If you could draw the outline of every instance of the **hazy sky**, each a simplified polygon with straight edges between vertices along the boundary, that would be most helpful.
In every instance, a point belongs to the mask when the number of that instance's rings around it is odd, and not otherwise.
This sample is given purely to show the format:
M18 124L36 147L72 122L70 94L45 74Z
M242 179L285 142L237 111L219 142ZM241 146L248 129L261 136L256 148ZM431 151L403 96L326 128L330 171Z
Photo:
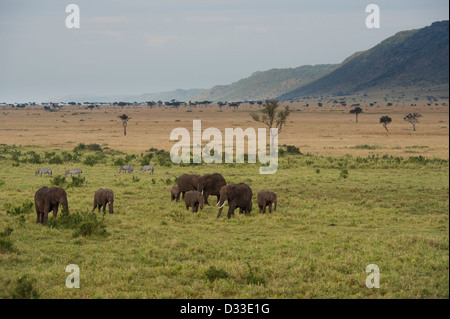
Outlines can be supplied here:
M136 0L0 0L0 102L18 102L41 101L52 97L73 94L92 94L107 95L152 93L180 88L209 88L217 84L228 84L250 75L254 72L277 68L295 67L308 64L339 63L356 51L368 49L399 31L424 27L435 21L448 20L449 0L317 0L313 1L285 0ZM381 10L381 29L369 29L365 27L366 5L376 3ZM79 5L81 21L79 29L66 29L66 6L72 3Z

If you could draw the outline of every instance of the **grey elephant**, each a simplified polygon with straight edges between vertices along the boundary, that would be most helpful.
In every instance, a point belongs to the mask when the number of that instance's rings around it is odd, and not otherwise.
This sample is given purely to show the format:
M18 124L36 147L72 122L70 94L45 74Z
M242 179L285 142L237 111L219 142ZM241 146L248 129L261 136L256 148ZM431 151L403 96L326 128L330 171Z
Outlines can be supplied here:
M200 192L196 191L187 191L184 198L185 201L186 209L189 210L189 207L192 207L192 212L197 212L199 207L201 208L199 209L203 209L203 196Z
M179 201L180 194L182 194L182 199L183 199L186 192L189 191L193 190L197 190L197 183L199 176L200 175L196 175L184 174L180 176L178 180L178 184L179 192L177 196L177 201Z
M220 191L221 187L227 184L225 179L222 175L218 173L208 174L202 176L197 179L198 183L197 186L197 190L203 194L204 202L205 204L209 205L208 200L209 195L213 195L217 196L217 203L220 199Z
M259 209L259 213L263 212L264 213L266 212L266 208L268 205L270 214L272 211L272 204L274 204L274 212L276 212L277 204L277 197L275 193L271 191L259 191L257 195L257 200Z
M100 188L95 192L94 197L94 206L91 212L93 212L98 206L98 211L99 213L102 206L103 208L103 213L105 213L106 208L106 204L108 204L109 212L111 214L113 214L114 194L112 190L108 189L104 189Z
M229 184L221 188L220 193L220 201L216 205L216 207L220 205L218 213L217 218L219 218L221 214L223 206L224 206L226 201L228 201L229 211L228 209L227 219L231 218L231 214L234 214L234 210L237 208L240 208L240 213L250 214L252 207L252 198L253 194L251 188L247 184L243 183L237 184Z
M171 201L177 200L175 201L178 202L179 200L180 199L176 197L179 197L179 192L180 194L178 186L173 186L171 189L170 194L171 192Z
M64 189L59 187L49 187L44 186L36 191L35 196L35 206L37 217L36 223L41 223L43 226L47 223L49 211L53 211L53 216L57 218L58 208L61 203L64 209L70 214L68 204L67 195Z

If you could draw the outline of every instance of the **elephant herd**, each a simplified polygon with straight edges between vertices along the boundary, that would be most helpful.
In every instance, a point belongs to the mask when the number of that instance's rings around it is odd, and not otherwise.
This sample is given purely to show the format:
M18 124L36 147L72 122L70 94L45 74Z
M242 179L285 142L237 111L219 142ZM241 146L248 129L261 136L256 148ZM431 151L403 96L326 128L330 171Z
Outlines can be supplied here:
M240 213L250 214L252 207L252 201L253 193L251 188L246 183L233 184L231 183L227 184L225 179L219 172L214 174L196 175L184 174L179 177L177 185L172 187L171 192L171 201L179 202L180 197L185 200L186 209L192 208L192 212L197 212L199 208L203 210L204 204L209 205L208 198L210 195L217 196L216 204L219 208L217 218L219 218L226 201L229 207L227 217L229 219L237 207ZM36 223L44 225L47 223L49 213L53 211L53 217L57 216L59 204L69 213L69 208L66 191L60 187L49 187L44 186L37 190L35 194L35 206L37 217ZM103 208L104 214L108 203L109 213L113 215L114 194L112 190L100 188L95 192L92 213L97 207L99 212ZM277 205L277 198L274 192L270 191L260 191L257 195L257 201L260 213L265 213L267 206L271 214L273 204L275 212Z
M171 201L179 202L180 197L185 200L186 209L192 208L192 212L197 212L199 208L202 209L204 204L209 205L208 200L209 195L217 196L216 206L219 206L217 218L219 218L226 201L229 207L227 217L230 219L236 208L239 208L241 213L249 214L252 209L252 201L253 193L250 187L246 183L232 184L227 184L223 176L217 172L213 174L207 174L202 176L193 174L184 174L179 177L177 185L172 187L170 192L171 196ZM276 212L277 202L277 198L275 193L271 191L260 191L257 195L257 200L260 213L265 213L267 206L271 214L273 204Z

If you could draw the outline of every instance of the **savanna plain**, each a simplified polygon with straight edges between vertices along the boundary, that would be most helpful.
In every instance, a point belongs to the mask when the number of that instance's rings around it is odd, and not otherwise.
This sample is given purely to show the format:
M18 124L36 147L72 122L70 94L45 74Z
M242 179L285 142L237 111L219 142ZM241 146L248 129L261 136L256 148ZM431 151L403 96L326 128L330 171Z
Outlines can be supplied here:
M116 107L102 106L91 111L78 107L67 106L50 113L39 106L29 106L20 110L4 107L0 114L0 298L449 298L449 106L437 106L398 104L388 107L380 106L364 107L357 124L349 108L326 105L305 107L301 102L288 104L292 111L279 137L280 153L278 171L272 175L259 175L260 164L172 164L167 153L175 142L168 139L173 128L183 127L192 132L192 120L202 119L202 128L215 127L224 132L225 128L263 127L249 116L249 112L259 111L258 106L242 105L236 110L216 106L172 109L141 106ZM250 215L239 214L239 209L231 219L226 219L227 205L218 220L214 195L209 198L210 205L196 213L186 210L184 203L170 202L170 190L182 173L204 174L220 172L229 183L245 182L253 189L253 209ZM62 211L45 226L37 224L34 209L34 194L41 186L63 186L68 196L70 215ZM114 214L91 212L94 194L98 188L111 188L115 193ZM273 190L278 196L277 212L259 214L255 195L262 190ZM66 288L66 267L74 263L80 268L80 289ZM366 288L366 266L376 263L380 270L380 288ZM409 112L420 112L422 116L415 132L403 118ZM82 168L82 177L64 178L64 172L72 168ZM132 174L118 174L120 165L131 164L136 168ZM35 176L35 170L50 166L54 176ZM378 121L384 114L393 118L387 132ZM130 118L125 137L119 115L126 113ZM155 165L154 175L138 172L143 164Z

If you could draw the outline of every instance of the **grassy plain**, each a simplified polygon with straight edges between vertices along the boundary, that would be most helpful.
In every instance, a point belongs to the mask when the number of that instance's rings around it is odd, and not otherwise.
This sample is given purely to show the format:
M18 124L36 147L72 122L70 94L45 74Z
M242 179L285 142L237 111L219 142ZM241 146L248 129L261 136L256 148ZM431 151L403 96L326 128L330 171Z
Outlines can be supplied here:
M145 108L118 109L102 108L92 112L73 108L51 113L36 109L15 110L5 109L0 116L0 144L17 145L0 148L0 233L12 228L8 238L13 246L0 252L0 298L16 297L21 277L27 275L34 280L31 285L41 298L449 298L449 230L448 107L419 107L365 108L357 125L347 108L299 108L289 118L289 124L280 136L280 144L297 145L305 155L287 155L281 158L278 172L273 175L258 175L258 164L160 166L155 160L155 175L118 174L117 159L135 155L129 162L138 168L149 147L170 150L169 132L176 127L192 127L192 119L203 119L203 127L255 127L244 106L237 111L212 109L149 110ZM21 217L6 213L10 208L32 201L36 190L43 185L52 186L50 177L34 177L34 172L40 167L52 167L55 176L62 175L68 168L81 167L86 181L79 187L66 187L71 214L90 211L95 190L101 187L114 189L115 195L115 214L103 217L108 236L73 236L73 229L36 225L34 210ZM183 203L170 203L169 189L183 172L202 174L220 171L228 182L245 182L251 186L255 195L260 190L271 189L277 193L280 203L276 213L262 215L257 212L255 196L253 212L248 216L237 214L228 221L224 215L216 221L217 208L208 206L197 214L186 211ZM104 150L94 166L83 164L88 155L97 156L100 152L80 151L81 157L62 164L49 164L44 152L76 154L71 150L80 143L96 143L120 152ZM65 266L76 263L81 269L81 289L67 289ZM366 266L370 264L378 264L381 274L380 289L366 289ZM415 133L402 118L405 113L419 110L424 116ZM389 114L394 120L387 134L378 122L379 116ZM123 113L132 116L125 137L117 116ZM42 164L25 163L32 155L32 150L41 156Z

